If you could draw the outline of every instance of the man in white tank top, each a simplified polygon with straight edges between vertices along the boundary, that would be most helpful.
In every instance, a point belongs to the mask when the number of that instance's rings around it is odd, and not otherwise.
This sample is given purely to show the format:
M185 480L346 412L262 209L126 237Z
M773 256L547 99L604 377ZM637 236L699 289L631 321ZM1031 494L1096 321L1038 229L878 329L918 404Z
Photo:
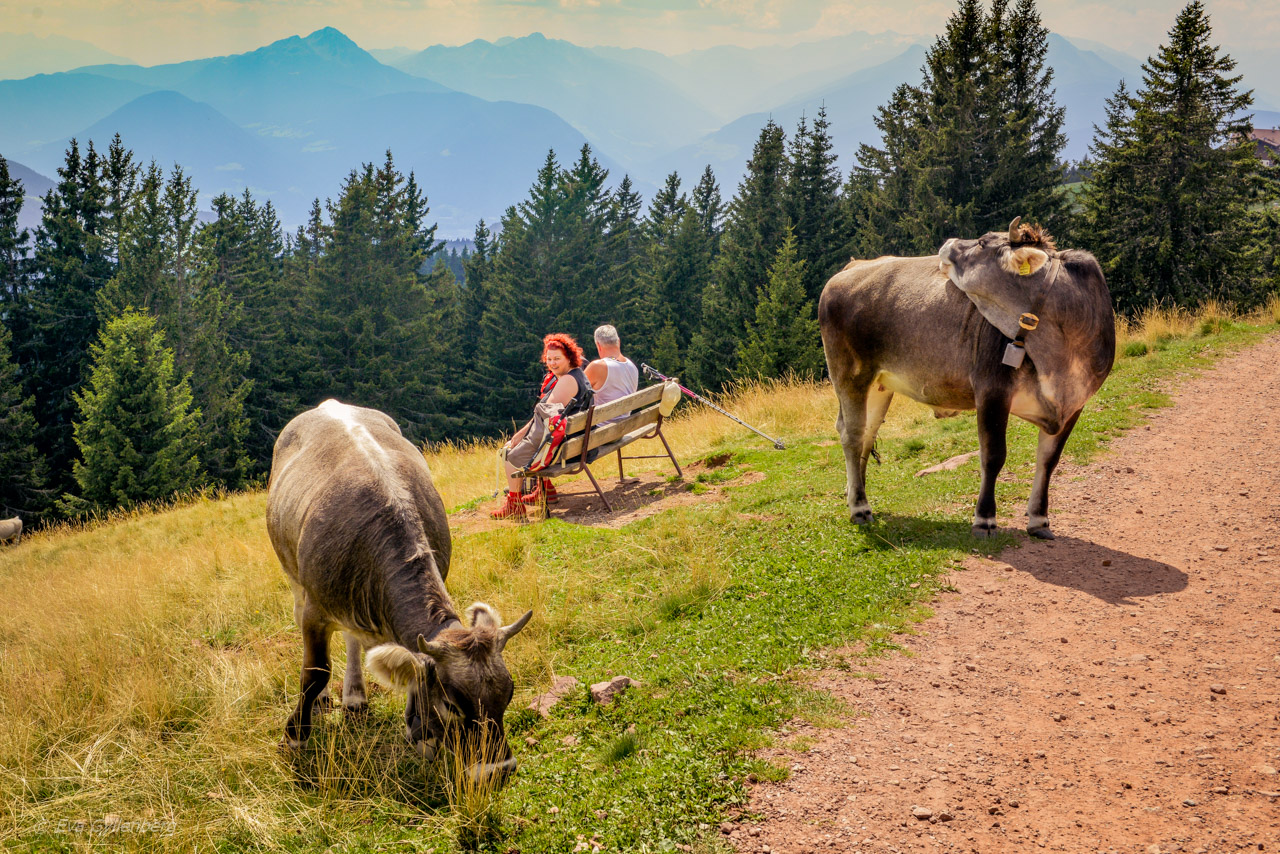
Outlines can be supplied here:
M585 375L595 391L594 402L597 407L635 392L638 388L639 372L637 366L621 353L619 336L614 326L605 324L595 330L594 339L600 358L588 364L584 370Z

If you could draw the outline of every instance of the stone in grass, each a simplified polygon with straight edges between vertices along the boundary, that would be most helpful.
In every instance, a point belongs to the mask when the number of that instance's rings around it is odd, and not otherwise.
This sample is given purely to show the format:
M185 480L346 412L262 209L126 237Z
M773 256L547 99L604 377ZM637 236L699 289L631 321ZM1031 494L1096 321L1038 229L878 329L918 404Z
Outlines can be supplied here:
M561 700L568 696L578 687L579 683L575 677L563 676L555 679L549 691L536 697L528 706L542 717L549 717L551 709Z
M920 477L944 471L953 470L979 455L979 451L974 451L952 457L943 462L921 470L915 473L915 477Z
M618 676L610 680L592 684L590 688L590 692L593 700L603 705L609 705L615 697L630 687L638 687L641 683L626 676Z

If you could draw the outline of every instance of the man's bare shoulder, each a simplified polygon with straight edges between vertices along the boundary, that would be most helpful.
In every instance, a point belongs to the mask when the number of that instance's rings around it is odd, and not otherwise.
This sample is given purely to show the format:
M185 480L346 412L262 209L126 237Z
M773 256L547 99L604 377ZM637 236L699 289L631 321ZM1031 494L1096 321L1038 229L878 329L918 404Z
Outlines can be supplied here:
M607 380L608 374L608 369L604 359L598 359L588 363L584 369L584 374L593 387L597 389Z

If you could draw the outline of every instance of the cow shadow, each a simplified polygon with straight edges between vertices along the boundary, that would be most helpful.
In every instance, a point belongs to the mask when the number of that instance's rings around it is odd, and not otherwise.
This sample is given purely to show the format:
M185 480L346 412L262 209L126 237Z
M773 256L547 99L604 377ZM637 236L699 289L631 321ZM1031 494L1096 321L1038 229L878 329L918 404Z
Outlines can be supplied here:
M1181 570L1163 562L1114 549L1083 539L1060 535L1054 541L1030 541L1019 547L1006 549L996 556L1016 570L1030 575L1040 582L1081 591L1112 605L1133 605L1137 600L1157 595L1180 592L1188 587L1188 575Z
M974 538L968 520L938 519L878 512L874 523L861 529L865 537L865 549L878 550L905 548L952 548L993 557L1043 583L1078 590L1113 605L1130 605L1143 598L1182 591L1189 585L1187 573L1166 563L1103 546L1088 540L1062 535L1051 541L1030 540L1022 531L1007 527L1001 529L990 539Z

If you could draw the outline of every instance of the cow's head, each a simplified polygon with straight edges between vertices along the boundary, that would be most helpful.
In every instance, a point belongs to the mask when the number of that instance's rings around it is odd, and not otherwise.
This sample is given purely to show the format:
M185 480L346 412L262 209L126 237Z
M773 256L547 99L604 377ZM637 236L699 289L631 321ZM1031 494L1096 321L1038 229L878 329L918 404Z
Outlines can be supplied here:
M1051 236L1037 225L1022 225L1018 216L1012 222L1007 232L990 232L976 239L948 239L939 250L940 268L959 289L965 292L987 319L1008 337L1014 337L1018 329L1018 316L1030 309L1034 297L1046 285L1038 275L1056 252Z
M466 610L472 626L447 628L430 641L418 635L416 652L398 644L383 644L368 651L365 663L371 675L383 684L407 692L406 714L406 736L425 758L432 759L443 749L453 750L461 760L469 763L468 773L474 781L493 779L500 783L516 770L516 761L506 741L503 726L503 715L513 695L513 682L501 654L508 640L523 629L533 615L531 610L510 626L502 626L497 612L487 604L476 603Z

